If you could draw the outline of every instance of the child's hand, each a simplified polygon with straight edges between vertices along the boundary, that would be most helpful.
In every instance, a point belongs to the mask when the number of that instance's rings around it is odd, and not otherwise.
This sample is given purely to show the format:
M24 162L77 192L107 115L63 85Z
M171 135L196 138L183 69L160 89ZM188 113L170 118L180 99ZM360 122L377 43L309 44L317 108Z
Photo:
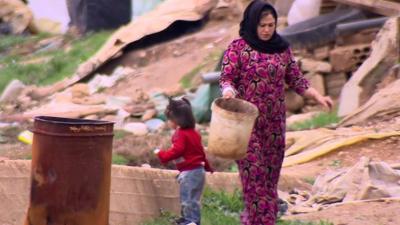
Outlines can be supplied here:
M153 152L155 155L159 155L157 154L161 151L159 150L161 149L157 148L153 150Z

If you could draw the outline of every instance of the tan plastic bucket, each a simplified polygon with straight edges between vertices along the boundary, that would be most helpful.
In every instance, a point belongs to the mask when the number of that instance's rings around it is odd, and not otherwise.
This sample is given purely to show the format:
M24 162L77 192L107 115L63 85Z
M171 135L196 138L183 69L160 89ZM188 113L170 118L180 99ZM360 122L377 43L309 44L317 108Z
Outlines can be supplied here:
M256 119L258 115L258 110L256 106L246 101L238 99L228 99L218 98L213 103L211 107L212 111L208 145L207 151L216 156L229 159L240 159L244 158L246 154L251 133Z

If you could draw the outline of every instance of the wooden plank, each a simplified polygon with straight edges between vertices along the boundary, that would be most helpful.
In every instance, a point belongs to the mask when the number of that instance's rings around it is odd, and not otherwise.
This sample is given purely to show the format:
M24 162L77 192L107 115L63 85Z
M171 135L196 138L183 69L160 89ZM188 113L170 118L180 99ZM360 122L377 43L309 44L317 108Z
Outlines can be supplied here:
M399 0L395 1L381 0L333 0L337 2L344 4L362 8L382 15L389 16L400 16L400 2Z

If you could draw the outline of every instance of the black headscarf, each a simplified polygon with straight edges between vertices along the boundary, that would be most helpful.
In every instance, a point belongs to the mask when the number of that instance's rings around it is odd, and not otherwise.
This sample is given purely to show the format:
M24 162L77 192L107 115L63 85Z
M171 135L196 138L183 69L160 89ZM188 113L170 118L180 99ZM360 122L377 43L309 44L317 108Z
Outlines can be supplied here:
M243 19L240 24L240 29L239 33L242 38L254 49L261 52L266 53L280 53L284 51L289 47L289 43L283 38L275 30L270 40L264 41L258 38L257 32L257 28L263 11L268 10L272 12L272 16L275 18L276 24L278 19L277 13L273 6L268 3L261 0L253 0L249 5L244 12Z

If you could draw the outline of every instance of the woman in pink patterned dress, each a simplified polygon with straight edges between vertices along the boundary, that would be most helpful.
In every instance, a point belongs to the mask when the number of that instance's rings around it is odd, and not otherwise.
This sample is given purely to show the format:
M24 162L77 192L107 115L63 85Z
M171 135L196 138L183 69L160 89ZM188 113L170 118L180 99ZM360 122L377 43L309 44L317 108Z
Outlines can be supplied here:
M255 0L246 8L240 27L240 38L230 44L224 55L220 84L224 98L236 97L251 102L258 107L260 114L255 124L248 148L246 158L237 161L242 185L245 208L241 216L242 225L272 225L276 222L278 207L277 185L284 156L285 142L285 83L299 94L308 97L313 98L319 103L328 108L332 108L332 100L328 97L322 96L313 88L309 86L309 82L305 79L297 65L287 42L280 36L276 32L277 13L271 5L261 0Z

